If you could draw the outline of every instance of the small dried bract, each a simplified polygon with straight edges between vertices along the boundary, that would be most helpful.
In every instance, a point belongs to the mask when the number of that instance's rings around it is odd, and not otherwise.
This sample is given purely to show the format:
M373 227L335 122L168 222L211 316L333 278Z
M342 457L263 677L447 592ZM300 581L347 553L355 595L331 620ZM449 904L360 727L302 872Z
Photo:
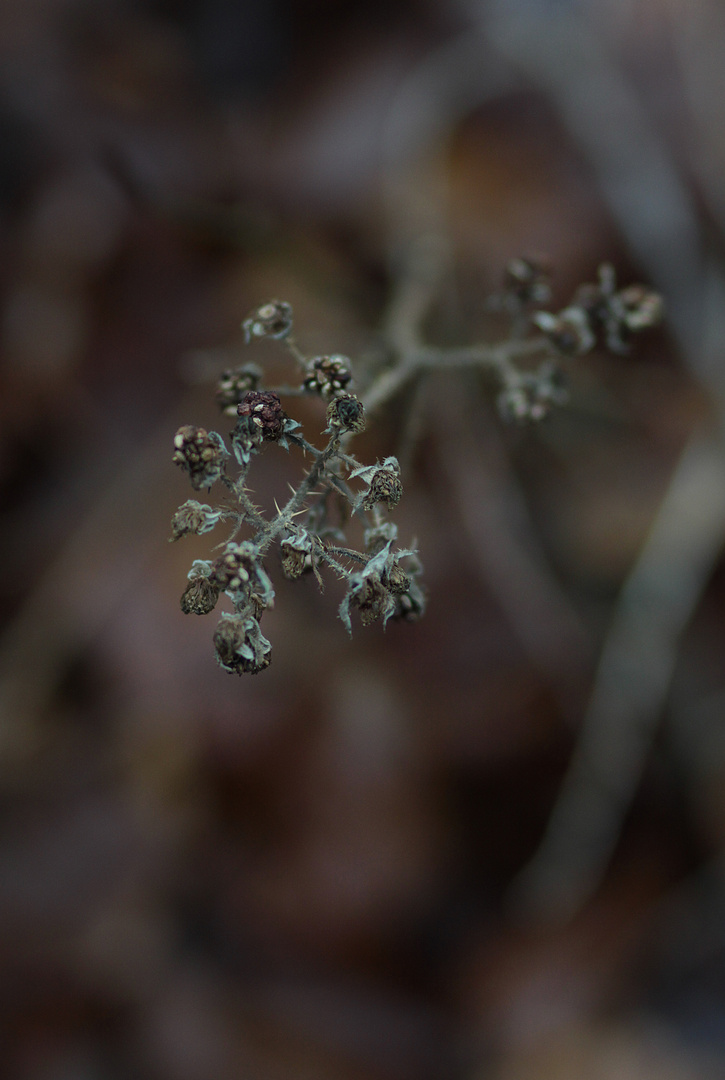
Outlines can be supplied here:
M271 661L271 643L262 634L258 621L254 616L237 614L231 615L226 614L221 617L214 635L215 656L218 662L225 671L235 674L256 674L268 667Z
M289 336L293 328L293 311L290 304L279 300L271 300L261 305L248 315L242 324L245 340L248 344L253 338L264 338L283 339Z
M189 474L192 486L196 490L210 486L221 477L224 471L226 459L229 455L221 436L214 432L207 432L204 428L186 425L179 428L174 438L175 451L172 460Z
M303 388L309 392L318 393L327 398L345 389L351 381L352 377L349 358L336 354L335 355L315 357L311 362L311 369L304 381Z

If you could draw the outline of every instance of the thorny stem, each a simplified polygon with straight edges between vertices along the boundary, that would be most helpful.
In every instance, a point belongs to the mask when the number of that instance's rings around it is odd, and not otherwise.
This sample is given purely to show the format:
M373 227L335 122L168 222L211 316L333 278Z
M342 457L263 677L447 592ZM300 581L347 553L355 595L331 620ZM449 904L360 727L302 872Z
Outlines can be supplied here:
M346 547L342 547L333 545L326 545L325 550L342 557L346 557L359 562L365 565L369 560L370 556Z
M264 536L257 542L258 554L263 555L277 535L286 527L297 512L302 509L305 500L320 480L326 463L334 456L339 444L339 434L334 434L323 451L318 453L318 457L305 477L297 490L282 509L275 520L271 522L264 522Z
M232 480L223 473L221 480L237 499L243 512L239 517L236 528L229 540L233 539L244 520L247 520L259 529L266 528L267 523L265 518L248 497L245 487L246 478L249 468L249 463L243 467L236 480Z

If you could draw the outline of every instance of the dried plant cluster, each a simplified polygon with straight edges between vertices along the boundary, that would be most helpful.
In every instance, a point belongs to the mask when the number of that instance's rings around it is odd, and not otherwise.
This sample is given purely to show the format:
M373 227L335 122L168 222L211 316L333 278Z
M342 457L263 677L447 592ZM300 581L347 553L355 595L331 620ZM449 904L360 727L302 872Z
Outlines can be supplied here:
M260 629L261 616L274 605L275 591L264 561L277 544L283 573L290 581L312 572L322 588L321 568L328 567L344 583L345 593L339 608L340 619L351 633L353 610L364 625L393 618L416 619L424 612L425 596L419 582L422 567L415 549L397 547L397 526L388 518L402 497L401 469L395 455L366 466L348 452L349 441L366 427L366 414L402 392L413 379L438 368L477 367L493 371L499 383L497 405L504 420L541 421L555 405L567 401L561 366L563 358L581 356L600 342L616 353L627 352L631 336L661 320L662 298L639 284L618 290L612 267L601 266L597 283L580 286L571 304L556 314L544 309L551 296L548 269L543 259L528 257L509 262L502 290L489 298L489 306L510 313L513 331L503 343L444 350L414 342L371 380L362 396L355 394L351 360L341 355L306 357L293 338L293 314L290 304L275 299L260 306L242 323L246 342L270 337L282 343L293 357L300 378L297 385L264 389L261 369L250 363L222 373L216 398L224 416L237 419L228 442L216 432L185 424L176 432L173 461L186 472L195 491L221 485L232 499L214 507L191 499L179 507L172 520L172 540L209 531L223 521L233 525L217 559L193 561L180 605L185 614L209 614L223 592L232 600L233 612L222 614L214 635L216 658L226 672L256 674L270 665L271 645ZM291 446L301 450L310 463L285 505L267 518L251 500L246 484L252 460L270 444L288 451ZM326 444L321 448L309 442L281 404L283 397L314 396L326 402ZM349 546L345 530L356 518L361 524L362 550ZM544 357L535 370L523 366L535 355Z

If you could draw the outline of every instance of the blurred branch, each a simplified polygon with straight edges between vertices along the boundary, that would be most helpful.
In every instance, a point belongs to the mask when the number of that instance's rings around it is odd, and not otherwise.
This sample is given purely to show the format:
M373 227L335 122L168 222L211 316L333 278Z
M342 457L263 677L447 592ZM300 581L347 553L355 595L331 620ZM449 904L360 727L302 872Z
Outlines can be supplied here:
M411 230L410 208L419 214L419 228L445 232L444 187L441 177L445 135L473 106L523 80L532 82L549 96L593 168L601 193L635 258L667 298L672 329L689 364L718 401L725 392L720 340L725 320L725 289L718 266L704 261L698 214L665 143L661 140L638 97L606 51L584 5L568 4L555 12L532 5L496 5L485 7L486 37L512 67L503 73L499 62L486 66L486 40L474 32L442 49L408 81L390 125L397 154L390 154L386 188L392 237L404 239ZM725 452L717 434L695 433L685 450L647 542L621 593L603 649L593 692L578 745L539 852L516 885L519 906L545 914L571 915L587 899L601 877L641 774L674 667L679 639L699 600L725 540ZM496 558L497 545L484 542L485 565L503 570L490 576L513 624L540 664L558 663L551 644L537 630L542 624L532 609L529 590L518 587L541 560L521 559L521 546L515 547L514 570ZM448 456L447 473L457 485L469 534L492 538L491 522L482 522L480 507L492 505L483 470L476 468L465 484ZM401 211L402 162L408 158L420 180L423 144L429 153L428 199L410 199L407 217ZM437 94L426 129L421 103ZM406 141L401 129L406 116L413 133ZM470 68L466 60L477 53L478 61Z
M130 460L126 458L96 497L55 558L51 560L0 641L0 783L16 780L24 762L31 760L43 740L43 718L70 660L94 638L123 596L132 588L158 544L158 531L147 526L157 520L158 507L169 485L166 470L157 468L168 456L169 436L188 415L193 392L162 420ZM94 580L93 568L98 567L99 573ZM129 550L134 552L134 559L127 558Z
M536 669L551 685L565 715L572 718L581 700L582 686L576 684L589 665L590 658L586 630L554 576L541 548L524 498L494 425L474 420L463 387L448 387L437 403L438 418L436 447L447 487L453 497L461 526L470 546L480 576L497 601ZM478 418L484 408L478 401Z
M599 884L640 778L669 689L681 637L699 601L721 549L725 527L725 465L719 444L697 436L690 442L679 463L648 540L622 590L603 647L593 691L570 766L538 852L514 884L512 900L520 913L565 918L576 912Z
M520 909L559 917L571 915L587 900L601 878L640 777L667 694L680 639L716 563L725 539L725 452L718 434L695 433L686 447L647 542L620 595L603 648L591 701L575 753L539 850L516 884L514 895ZM689 363L717 400L722 400L725 378L720 358L720 332L725 322L725 292L719 267L704 262L697 213L665 144L660 140L637 96L603 48L582 9L567 8L566 17L537 22L535 35L530 24L524 33L500 7L491 27L496 42L514 62L549 93L575 139L592 163L603 195L635 257L666 295L674 332Z

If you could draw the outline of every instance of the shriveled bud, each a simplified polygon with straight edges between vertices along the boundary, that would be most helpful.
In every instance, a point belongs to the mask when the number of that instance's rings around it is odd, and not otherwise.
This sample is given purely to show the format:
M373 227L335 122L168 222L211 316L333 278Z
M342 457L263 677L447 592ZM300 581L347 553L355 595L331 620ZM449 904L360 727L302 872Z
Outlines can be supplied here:
M247 392L258 388L262 372L256 365L249 364L237 368L224 371L220 377L217 385L216 396L217 403L225 415L232 416L237 415L237 407L243 400Z
M280 545L282 568L286 578L294 580L300 577L306 570L311 568L310 558L312 547L312 542L306 531L300 530L299 534L287 537L281 541Z
M183 613L202 615L207 614L213 610L217 602L220 590L218 586L211 576L211 563L196 559L188 575L188 584L181 598L180 605Z
M329 397L336 393L344 390L351 380L350 362L347 357L335 354L335 355L317 357L312 360L310 373L305 379L303 385L307 391L319 393L325 397Z
M357 433L363 431L366 425L366 421L363 404L356 396L349 394L337 394L330 402L327 411L327 431L332 433L337 432L346 432Z
M293 311L290 304L279 300L272 300L263 304L250 313L242 324L246 342L248 343L254 338L260 338L267 337L275 339L283 339L289 336L293 327Z
M201 535L213 529L222 516L221 510L213 510L211 506L193 500L189 500L177 509L171 521L172 535L172 542L186 535L191 534Z
M214 642L216 658L221 667L229 673L240 674L256 674L268 667L271 661L271 644L262 634L257 619L249 615L225 615L221 618L214 635Z
M396 457L390 457L385 459L381 467L376 470L372 475L368 492L363 503L363 508L370 511L374 505L382 502L386 503L388 510L392 510L399 502L402 496L402 482L400 476L400 467Z
M207 432L204 428L186 425L179 428L174 438L175 451L171 460L189 473L192 486L195 490L212 485L223 473L226 459L229 455L221 436L214 432Z
M350 604L358 609L361 621L366 627L375 621L390 615L392 606L390 593L376 573L359 577L350 593Z

